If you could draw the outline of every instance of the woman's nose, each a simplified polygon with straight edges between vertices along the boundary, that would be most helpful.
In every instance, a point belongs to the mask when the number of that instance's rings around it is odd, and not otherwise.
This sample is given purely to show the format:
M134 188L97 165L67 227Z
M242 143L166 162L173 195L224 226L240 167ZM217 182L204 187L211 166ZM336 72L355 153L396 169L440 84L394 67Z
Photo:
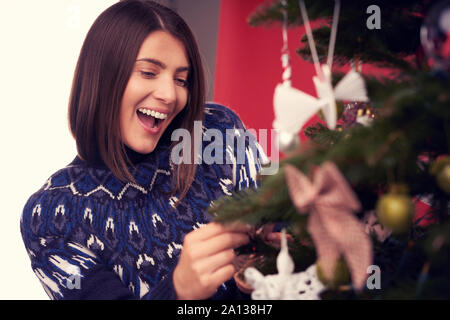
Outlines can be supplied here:
M156 83L156 87L154 91L154 97L159 100L166 104L168 104L173 103L176 99L176 89L174 81L172 77L160 77L159 81Z

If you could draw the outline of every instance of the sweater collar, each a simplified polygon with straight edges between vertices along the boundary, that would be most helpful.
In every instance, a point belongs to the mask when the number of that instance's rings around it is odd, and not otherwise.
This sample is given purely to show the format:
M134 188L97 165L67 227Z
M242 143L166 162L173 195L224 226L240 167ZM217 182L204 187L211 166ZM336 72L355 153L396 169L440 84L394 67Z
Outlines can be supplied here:
M170 141L166 141L166 139L162 140L164 141L160 141L152 152L147 154L143 154L135 151L127 146L125 146L125 152L133 167L137 167L144 166L148 168L159 169L170 169ZM103 161L93 164L89 164L78 155L77 155L70 165L80 166L85 166L94 168L99 169L109 169Z

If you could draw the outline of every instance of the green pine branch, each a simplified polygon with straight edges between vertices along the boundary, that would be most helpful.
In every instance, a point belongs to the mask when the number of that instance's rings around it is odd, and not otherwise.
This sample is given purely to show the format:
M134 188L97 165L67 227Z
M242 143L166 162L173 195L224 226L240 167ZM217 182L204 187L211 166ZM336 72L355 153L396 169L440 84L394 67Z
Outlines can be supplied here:
M337 45L335 49L335 63L344 64L355 58L365 63L372 63L381 67L397 68L403 70L409 70L418 64L422 67L427 68L421 61L406 62L405 57L417 54L420 46L419 30L423 22L423 14L436 0L432 1L414 0L380 1L358 0L360 1L342 0L337 36ZM333 13L334 2L327 0L317 0L312 1L305 1L309 19L313 21L318 20L322 25L313 31L315 41L319 56L325 61L327 54L330 35L330 26ZM283 19L283 7L281 1L268 1L257 9L249 18L250 26L281 26ZM303 24L297 0L287 0L288 23L290 27L302 26ZM381 13L381 29L370 30L367 26L367 20L371 14L366 11L370 5L378 5ZM301 40L303 47L296 49L302 58L310 61L310 53L305 34Z

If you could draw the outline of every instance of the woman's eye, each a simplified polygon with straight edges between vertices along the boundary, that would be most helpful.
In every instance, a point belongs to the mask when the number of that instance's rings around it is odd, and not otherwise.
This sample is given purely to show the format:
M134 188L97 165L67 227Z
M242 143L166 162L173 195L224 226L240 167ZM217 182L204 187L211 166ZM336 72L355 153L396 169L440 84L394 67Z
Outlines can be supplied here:
M147 78L152 78L156 76L156 74L152 72L141 71L141 73L140 71L141 75Z
M176 82L179 86L186 87L187 87L187 80L181 79L182 78L178 78L174 80L176 81Z

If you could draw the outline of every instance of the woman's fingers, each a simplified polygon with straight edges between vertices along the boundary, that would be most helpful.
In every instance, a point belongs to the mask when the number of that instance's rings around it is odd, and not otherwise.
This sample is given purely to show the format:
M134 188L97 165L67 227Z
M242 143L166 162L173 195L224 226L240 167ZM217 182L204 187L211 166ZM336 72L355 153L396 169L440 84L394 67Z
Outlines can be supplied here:
M222 225L218 223L212 222L188 234L192 241L197 241L206 240L210 238L214 237L222 233L229 232L241 232L245 233L250 231L252 227L248 225L240 223L234 223L227 225Z
M223 233L209 239L202 243L197 244L198 246L198 253L197 251L198 256L210 256L227 249L233 249L239 247L248 243L249 241L249 237L246 233L230 232L226 232L228 233Z
M211 274L210 279L211 283L217 288L218 287L223 283L230 279L234 275L236 271L233 265L229 264L225 266L218 269Z
M228 231L237 232L248 232L252 231L254 227L248 224L247 224L240 222L231 222L233 223L224 224L223 227L224 228Z
M234 251L232 249L228 249L215 254L206 258L202 260L202 267L198 269L203 273L208 273L212 274L213 273L217 270L227 265L232 263L235 257Z
M178 298L185 299L201 299L209 297L214 293L218 286L232 277L235 271L235 269L232 263L235 257L233 249L246 243L250 240L247 234L251 229L251 226L240 224L233 224L225 226L215 223L210 223L186 235L183 244L179 261L174 271L173 279L174 285Z
M270 232L264 239L276 248L280 248L281 246L282 233L280 232ZM289 243L293 242L294 239L293 238L290 234L286 234L286 238Z

